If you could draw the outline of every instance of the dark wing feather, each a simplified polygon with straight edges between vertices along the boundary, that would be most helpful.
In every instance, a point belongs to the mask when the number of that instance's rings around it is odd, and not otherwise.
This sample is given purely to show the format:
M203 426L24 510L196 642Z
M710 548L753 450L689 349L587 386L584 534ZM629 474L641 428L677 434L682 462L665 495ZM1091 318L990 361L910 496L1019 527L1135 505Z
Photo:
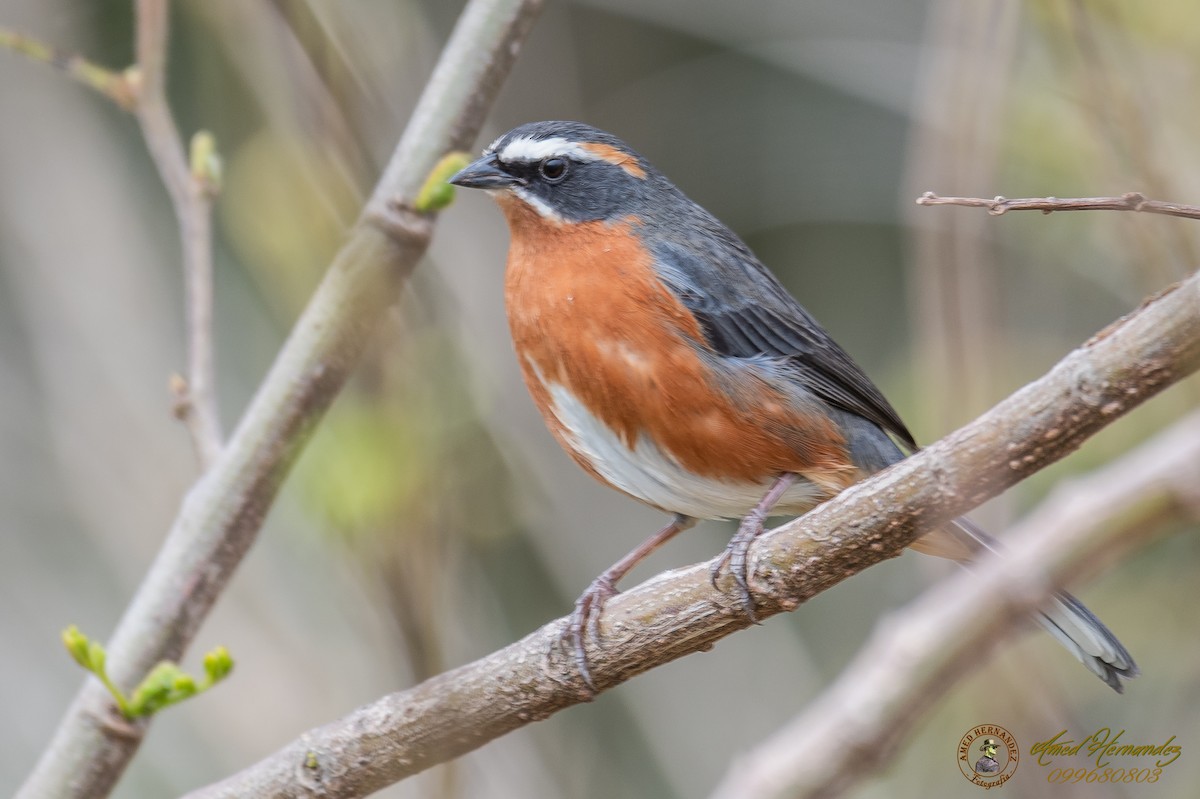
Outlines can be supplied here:
M911 448L916 449L915 441L893 407L854 361L731 232L704 214L703 236L659 238L654 251L661 279L696 317L710 346L718 353L737 358L768 357L785 359L793 369L794 379L822 400L873 422Z

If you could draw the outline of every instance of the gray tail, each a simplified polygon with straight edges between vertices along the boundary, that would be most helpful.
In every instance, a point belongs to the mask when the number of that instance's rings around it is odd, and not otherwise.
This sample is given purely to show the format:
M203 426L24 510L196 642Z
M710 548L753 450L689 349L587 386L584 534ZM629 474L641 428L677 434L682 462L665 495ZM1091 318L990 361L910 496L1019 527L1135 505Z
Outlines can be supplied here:
M1130 654L1113 633L1081 602L1067 592L1058 592L1049 603L1034 615L1035 620L1092 672L1118 693L1124 692L1122 680L1138 676L1139 670ZM961 518L914 543L912 547L927 554L953 559L966 566L981 550L998 551L1001 545L994 538L967 519ZM904 455L892 440L872 423L848 413L842 424L847 433L852 456L857 464L866 471L873 472L902 459Z
M1139 674L1139 669L1130 654L1113 633L1084 605L1068 592L1057 592L1049 603L1036 613L1035 620L1092 672L1119 694L1123 692L1122 679L1131 679ZM998 542L967 519L958 519L954 525L974 542L976 549L998 550Z
M1139 675L1139 669L1130 654L1113 633L1085 606L1071 594L1058 591L1048 606L1042 608L1035 616L1036 621L1053 636L1092 672L1118 693L1123 693L1122 678L1129 679Z

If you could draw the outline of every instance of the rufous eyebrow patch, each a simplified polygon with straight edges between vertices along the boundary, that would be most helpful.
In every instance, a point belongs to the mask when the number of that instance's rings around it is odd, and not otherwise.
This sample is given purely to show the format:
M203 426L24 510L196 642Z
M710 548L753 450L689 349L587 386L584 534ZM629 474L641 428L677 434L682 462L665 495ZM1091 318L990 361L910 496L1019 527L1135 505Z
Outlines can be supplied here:
M580 148L595 156L599 160L618 166L637 179L645 179L647 175L645 170L634 157L614 146L596 142L589 142L580 144Z

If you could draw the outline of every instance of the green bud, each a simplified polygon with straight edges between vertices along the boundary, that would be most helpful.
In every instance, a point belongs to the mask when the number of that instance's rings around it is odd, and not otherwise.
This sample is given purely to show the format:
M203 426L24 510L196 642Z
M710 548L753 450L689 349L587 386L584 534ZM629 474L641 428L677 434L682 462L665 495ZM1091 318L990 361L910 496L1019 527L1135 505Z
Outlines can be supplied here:
M122 71L121 76L125 82L132 96L135 98L140 95L144 82L143 75L141 70L135 63Z
M169 703L175 680L181 673L175 664L165 661L156 665L137 687L129 701L130 715L139 716L152 714Z
M193 677L185 673L179 672L174 679L171 688L172 700L177 700L191 697L197 693L197 686Z
M189 160L192 177L211 198L220 193L222 179L223 167L221 158L217 148L215 137L208 131L200 130L191 138Z
M181 676L186 676L176 664L168 661L162 661L151 671L151 677L158 687L165 689L170 690Z
M99 642L91 641L88 647L88 668L97 675L101 675L105 673L106 657L106 653L102 645Z
M87 637L75 625L71 625L63 631L61 638L64 645L71 657L81 666L86 669L90 669L89 642Z
M466 152L456 151L444 156L432 170L418 194L415 204L415 210L423 213L441 210L452 203L455 195L454 187L446 181L470 162L470 157Z
M210 684L214 684L227 676L233 667L234 662L228 650L223 646L218 646L204 656L204 668Z

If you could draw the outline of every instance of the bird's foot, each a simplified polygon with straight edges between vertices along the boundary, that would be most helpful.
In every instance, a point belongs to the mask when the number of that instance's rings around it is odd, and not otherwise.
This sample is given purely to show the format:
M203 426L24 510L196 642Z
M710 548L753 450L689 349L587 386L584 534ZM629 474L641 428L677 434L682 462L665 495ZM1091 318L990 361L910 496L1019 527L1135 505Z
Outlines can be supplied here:
M742 605L746 615L752 623L759 623L754 599L749 588L749 569L748 550L753 541L764 532L764 520L754 513L742 520L737 531L722 554L710 567L710 580L715 589L722 569L727 565L735 584L735 592Z
M613 580L606 574L602 574L593 581L577 600L567 628L567 639L573 651L576 665L585 685L591 694L595 694L597 690L589 666L585 645L586 638L590 635L593 640L599 641L600 637L599 621L605 602L618 593Z

